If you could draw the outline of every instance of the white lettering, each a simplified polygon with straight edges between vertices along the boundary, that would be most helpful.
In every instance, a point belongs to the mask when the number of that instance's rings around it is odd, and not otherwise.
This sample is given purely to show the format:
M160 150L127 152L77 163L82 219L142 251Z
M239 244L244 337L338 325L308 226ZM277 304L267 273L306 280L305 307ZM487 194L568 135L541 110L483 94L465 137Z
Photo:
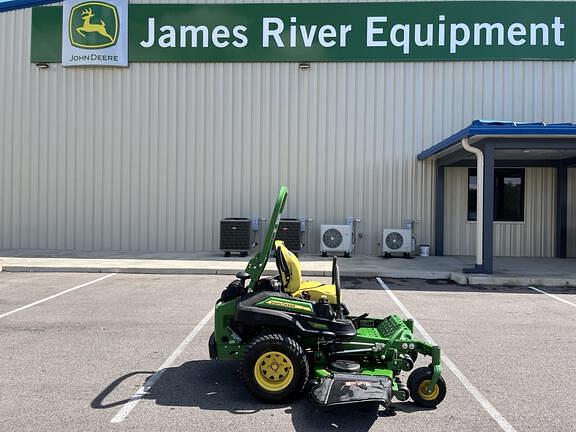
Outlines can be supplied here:
M148 18L148 37L146 41L142 41L141 40L140 45L145 48L149 48L154 45L155 39L155 18Z
M445 16L443 15L439 15L439 21L440 23L438 27L438 40L439 46L444 46L445 44L445 24L443 23L445 20Z
M328 40L333 39L337 37L336 28L331 25L325 25L320 28L318 35L318 39L321 46L326 47L332 47L337 44L335 40Z
M519 23L512 23L508 29L507 34L508 40L511 45L518 46L525 44L527 40L523 37L526 36L526 27ZM518 37L522 37L519 40Z
M497 30L498 45L500 46L504 45L504 26L500 23L489 24L487 23L483 23L479 24L474 24L474 45L481 45L481 31L484 30L485 32L485 45L490 46L492 45L493 37L493 31Z
M205 26L180 26L180 47L185 48L187 45L187 34L190 33L190 46L195 48L198 47L198 34L201 33L202 35L202 47L208 47L208 28Z
M433 24L429 24L425 27L427 27L426 36L426 40L423 41L421 35L421 29L422 25L420 24L416 24L415 27L415 44L420 47L427 46L432 46L433 44L433 35L434 33L433 28Z
M300 33L301 33L305 48L306 47L311 47L313 43L314 39L316 33L317 25L312 25L310 28L309 32L307 31L306 26L301 25L303 26L300 26Z
M233 27L233 36L237 39L232 42L232 43L234 47L241 48L246 47L248 44L248 39L245 33L247 31L247 27L240 25Z
M409 54L410 49L409 45L410 45L410 25L403 25L397 24L392 27L390 37L391 41L394 46L403 48L403 54ZM401 39L398 38L398 33L401 33Z
M549 29L547 24L541 23L536 24L530 24L530 45L534 46L537 45L537 30L541 30L542 38L542 45L545 46L549 45Z
M561 30L565 28L565 25L561 23L560 18L561 17L554 17L554 23L550 26L553 28L554 32L554 44L557 46L564 46L564 42L561 38Z
M340 44L339 42L340 47L346 47L347 43L347 33L351 31L353 26L349 25L341 25L340 28Z
M383 47L387 46L387 41L382 41L384 40L378 41L374 40L374 36L383 34L384 30L381 28L375 28L373 24L379 23L383 23L387 22L387 17L367 17L367 47Z
M224 48L229 45L228 38L230 37L230 33L227 27L222 25L219 25L214 28L212 32L212 42L215 47L220 48Z
M164 25L159 29L163 34L159 37L158 42L159 46L163 48L172 47L176 47L176 31L174 27L168 25Z
M284 47L284 44L280 36L284 29L284 24L282 20L278 18L268 18L263 18L263 23L262 46L267 49L270 45L270 38L272 37L277 47ZM276 25L274 29L271 28L272 25Z
M451 24L450 29L450 53L452 54L456 53L457 47L465 46L468 42L470 38L470 30L467 25L462 23L456 24ZM459 32L461 33L461 37L457 37Z

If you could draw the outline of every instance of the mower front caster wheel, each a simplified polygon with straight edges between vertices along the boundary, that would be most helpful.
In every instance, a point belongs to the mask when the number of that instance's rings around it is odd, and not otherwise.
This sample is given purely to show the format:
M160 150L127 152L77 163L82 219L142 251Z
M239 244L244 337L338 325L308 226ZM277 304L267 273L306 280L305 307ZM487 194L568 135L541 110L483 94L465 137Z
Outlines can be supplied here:
M270 333L255 337L245 351L241 364L242 376L247 389L256 397L266 402L273 403L280 403L288 401L303 391L309 377L309 364L304 350L296 340L286 335L279 333Z
M431 408L435 407L442 402L446 394L446 383L441 375L431 392L428 392L428 386L432 377L433 373L432 369L424 367L414 370L409 377L407 383L412 399L417 405L424 407Z

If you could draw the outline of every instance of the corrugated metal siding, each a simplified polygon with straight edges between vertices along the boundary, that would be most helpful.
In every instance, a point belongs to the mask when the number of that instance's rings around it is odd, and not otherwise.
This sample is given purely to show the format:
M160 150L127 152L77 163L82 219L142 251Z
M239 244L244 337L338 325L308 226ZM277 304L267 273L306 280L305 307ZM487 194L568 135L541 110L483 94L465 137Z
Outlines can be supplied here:
M567 255L570 257L576 257L576 168L569 168L568 171L568 232Z
M540 256L551 257L555 254L555 168L526 168L525 175L525 223L514 223L496 222L494 226L494 255L499 256ZM476 224L467 222L467 199L468 168L447 168L446 173L446 198L445 203L446 227L450 228L445 230L445 254L450 255L470 255L475 254Z
M99 68L63 69L59 64L42 71L29 63L30 10L0 14L0 248L159 251L210 251L218 248L218 220L227 216L268 215L279 184L288 184L291 192L286 215L313 217L311 249L319 250L319 223L340 223L351 214L362 219L359 253L378 253L382 227L399 227L405 218L417 219L416 235L420 243L433 242L434 164L416 162L417 153L468 124L473 118L494 118L554 122L575 121L576 63L567 62L314 63L308 71L299 70L296 63L188 64L133 64L125 71ZM533 250L549 253L533 240L517 244L523 249L512 252L525 255Z

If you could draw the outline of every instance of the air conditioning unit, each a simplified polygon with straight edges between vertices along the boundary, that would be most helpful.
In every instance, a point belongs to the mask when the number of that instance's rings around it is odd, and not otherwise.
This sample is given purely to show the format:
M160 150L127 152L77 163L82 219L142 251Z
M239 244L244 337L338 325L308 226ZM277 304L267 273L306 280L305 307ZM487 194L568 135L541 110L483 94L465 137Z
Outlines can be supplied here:
M231 252L239 252L241 256L247 256L252 245L251 236L251 220L248 218L237 218L231 217L220 220L220 249L224 252L226 257L230 256Z
M302 247L302 243L301 224L300 220L295 218L282 218L280 220L278 230L277 229L276 239L284 241L285 246L292 252L296 254L299 252Z
M330 253L344 253L344 257L349 257L354 247L353 225L321 225L320 240L320 248L323 256L326 257Z
M412 230L408 229L383 229L382 247L382 251L385 256L389 257L393 253L401 253L405 256L409 256L410 253L413 252Z

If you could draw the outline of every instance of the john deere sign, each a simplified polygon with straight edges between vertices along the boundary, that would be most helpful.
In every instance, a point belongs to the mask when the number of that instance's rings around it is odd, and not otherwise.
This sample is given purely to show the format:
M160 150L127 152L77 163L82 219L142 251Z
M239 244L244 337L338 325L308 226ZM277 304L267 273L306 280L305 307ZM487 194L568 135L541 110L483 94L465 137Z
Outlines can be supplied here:
M82 1L66 0L64 4L62 23L62 62L65 66L88 65L124 66L128 64L127 50L127 33L125 28L127 20L127 0L105 2L101 1Z
M68 22L68 32L71 44L76 47L90 49L98 49L113 46L117 43L119 26L117 8L113 5L107 3L97 2L84 2L73 7L70 12Z
M241 4L135 4L129 6L128 24L130 28L129 48L130 60L135 62L332 61L521 60L535 59L576 60L576 2L480 2L355 3ZM88 51L99 46L113 46L119 25L113 8L103 2L83 2L70 10L69 21L65 12L65 42ZM54 29L60 8L55 7L35 8L33 16L32 61L59 61L61 41Z

